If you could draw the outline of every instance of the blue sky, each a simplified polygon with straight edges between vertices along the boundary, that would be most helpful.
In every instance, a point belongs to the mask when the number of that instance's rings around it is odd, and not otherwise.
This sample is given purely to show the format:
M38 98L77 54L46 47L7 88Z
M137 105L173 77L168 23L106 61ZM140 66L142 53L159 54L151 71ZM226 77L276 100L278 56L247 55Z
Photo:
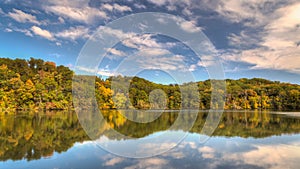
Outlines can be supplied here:
M184 18L187 22L180 22L180 27L188 33L197 32L205 34L218 56L219 61L223 64L225 78L247 78L258 77L300 84L300 0L165 0L142 0L138 1L130 0L125 1L99 0L54 0L50 2L39 0L32 1L4 0L0 3L0 57L17 58L40 58L68 66L74 69L79 53L85 44L99 28L121 17L142 12L161 12ZM196 80L203 80L208 78L205 68L209 62L209 56L205 55L199 57L187 46L182 42L163 35L149 35L145 34L131 36L107 50L107 54L100 64L97 73L102 75L127 74L118 70L120 64L127 60L127 68L140 65L139 69L148 69L137 75L162 83L172 82L171 77L165 73L172 70L174 74L190 72L194 75Z

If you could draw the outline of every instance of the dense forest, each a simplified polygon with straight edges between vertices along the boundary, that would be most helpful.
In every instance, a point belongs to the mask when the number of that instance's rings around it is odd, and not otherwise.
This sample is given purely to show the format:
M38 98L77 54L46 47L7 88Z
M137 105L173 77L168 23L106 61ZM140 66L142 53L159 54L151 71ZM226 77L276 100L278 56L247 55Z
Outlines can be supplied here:
M64 109L69 108L72 104L72 82L73 72L69 68L62 66L57 66L52 62L45 62L40 59L34 59L32 58L28 61L21 59L17 59L13 60L6 58L0 58L0 107L4 111L12 111L18 109L33 109L37 108L44 109Z
M72 80L74 72L67 67L63 66L58 66L54 63L32 58L30 60L18 59L0 58L0 108L1 112L13 112L16 110L21 110L28 109L32 110L49 109L73 109L72 96ZM190 108L201 109L209 109L212 107L223 107L219 105L211 105L211 92L212 94L211 80L197 82L193 82L179 85L175 84L166 85L158 84L149 81L138 77L123 77L119 76L109 78L104 80L99 77L95 77L95 96L100 109L124 109L128 108L147 109L186 109ZM226 95L224 102L224 109L261 109L284 110L300 110L300 85L284 83L257 78L249 79L244 78L237 80L226 79ZM189 90L197 91L185 96L183 91L191 91ZM121 84L126 82L130 83L129 88L125 88ZM225 91L217 91L224 94ZM111 87L114 82L114 88Z

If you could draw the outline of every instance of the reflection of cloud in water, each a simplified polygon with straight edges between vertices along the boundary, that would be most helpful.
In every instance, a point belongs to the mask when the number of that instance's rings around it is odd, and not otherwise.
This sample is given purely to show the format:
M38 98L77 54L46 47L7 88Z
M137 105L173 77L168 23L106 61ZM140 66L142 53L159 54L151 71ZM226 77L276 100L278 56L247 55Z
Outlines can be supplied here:
M176 147L181 148L185 148L190 147L192 149L197 149L198 148L198 144L197 146L196 142L192 141L184 141L182 142Z
M106 161L104 165L107 166L113 166L124 161L125 159L124 158L116 157L111 159L107 161Z
M81 142L75 143L73 147L76 148L85 148L87 146L95 146L96 148L96 145L94 141L85 141Z
M168 142L164 143L151 143L141 144L139 151L137 152L138 154L141 153L147 154L156 153L156 154L153 155L155 155L158 153L156 152L160 152L170 150L171 148L176 146L178 144L175 142Z
M257 148L251 144L238 141L226 141L224 145L217 150L223 151L227 153L236 153L240 152L240 153L244 152L248 152L252 150L256 150Z
M150 135L146 137L137 139L128 139L112 140L105 136L104 135L95 140L98 145L105 150L116 155L127 157L139 158L152 157L163 153L168 151L178 145L182 140L185 137L186 133L182 131L163 131L165 132L160 132L153 134Z
M175 158L172 156L178 152L183 152L182 157L183 162L192 160L193 161L198 160L199 166L205 166L205 168L269 168L273 169L290 168L300 168L300 163L298 162L300 158L300 142L293 142L288 145L282 144L265 145L261 144L255 144L251 143L247 144L243 143L243 139L238 142L232 141L219 142L219 145L211 144L200 147L194 142L184 142L174 150L165 154L164 157L169 158L167 157ZM194 150L194 146L189 146L194 144L197 148L197 153L193 152Z
M299 160L300 156L300 147L296 146L291 146L280 144L278 145L271 145L273 146L267 145L268 146L262 145L258 145L256 150L252 150L248 152L242 153L233 154L233 155L228 154L224 155L224 159L231 160L241 160L243 163L257 165L263 167L267 167L272 169L293 168L300 168Z
M168 166L168 161L164 159L158 158L149 158L147 159L142 159L138 160L137 164L135 164L131 166L125 167L125 169L135 169L139 168L160 169L170 168L172 167Z
M212 138L210 141L203 145L194 140L190 140L188 138L172 149L158 156L149 158L139 159L124 158L111 155L106 158L102 157L103 163L103 167L107 167L109 168L113 167L117 168L121 166L128 169L137 168L159 168L157 169L166 168L207 168L211 169L224 168L252 168L256 169L269 168L273 169L286 168L300 168L300 165L298 161L300 158L300 142L292 136L289 136L286 140L282 140L275 143L267 144L260 139L250 141L246 139L238 139L232 140L216 138ZM154 150L171 146L167 144L150 143L145 145L145 147L140 149L140 151L149 150L153 149ZM282 144L280 143L288 143L288 145Z
M215 157L214 152L215 154L215 150L213 148L206 146L202 147L201 146L198 150L202 155L203 158L212 159Z
M163 157L170 157L174 159L179 159L186 158L186 154L184 152L180 151L175 151L171 150L166 153L162 154Z
M187 142L190 147L190 148L195 149L197 148L197 146L195 142Z
M213 153L216 151L212 148L207 146L205 146L198 149L198 151L202 153Z

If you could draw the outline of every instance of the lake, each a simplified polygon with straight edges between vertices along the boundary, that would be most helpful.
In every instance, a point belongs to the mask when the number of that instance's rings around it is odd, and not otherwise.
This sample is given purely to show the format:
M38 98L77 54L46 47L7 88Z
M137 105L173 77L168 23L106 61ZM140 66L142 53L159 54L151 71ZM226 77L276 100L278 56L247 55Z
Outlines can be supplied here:
M220 168L224 169L239 168L252 168L256 169L267 168L292 168L296 169L300 168L300 113L294 112L265 112L257 111L227 112L223 113L211 136L206 136L203 129L209 116L208 112L179 113L175 111L167 112L141 112L137 114L133 112L119 112L115 110L102 111L102 115L105 122L100 122L94 117L88 117L78 120L77 115L73 112L58 111L54 112L45 112L37 114L31 113L19 113L15 115L0 115L0 169L71 169L130 168L189 168L193 169L200 168ZM85 122L93 122L91 125Z

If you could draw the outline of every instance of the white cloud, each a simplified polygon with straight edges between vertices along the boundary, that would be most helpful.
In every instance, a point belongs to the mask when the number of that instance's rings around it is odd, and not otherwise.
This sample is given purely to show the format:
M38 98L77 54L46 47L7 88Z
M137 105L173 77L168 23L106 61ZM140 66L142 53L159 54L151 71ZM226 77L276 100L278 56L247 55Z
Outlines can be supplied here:
M169 1L167 0L147 0L150 2L156 5L160 6L164 5Z
M98 35L105 34L107 34L123 40L122 43L123 45L128 47L137 49L140 53L148 56L149 55L161 55L170 54L170 53L169 49L178 45L180 45L179 44L175 42L171 42L161 43L157 42L155 38L152 37L154 36L150 34L146 34L138 35L132 32L123 32L122 30L118 29L114 29L107 27L100 27L100 32L102 33Z
M280 17L276 19L270 24L266 27L270 30L278 32L286 31L286 29L295 29L298 24L299 26L300 22L300 3L297 3L278 9L276 12L279 17L280 15Z
M127 59L129 59L130 65L134 64L138 67L145 69L154 69L169 70L188 71L192 69L195 70L197 65L191 66L186 66L185 60L185 56L179 55L175 55L170 52L170 49L178 44L174 42L158 43L154 37L150 34L137 35L133 33L125 33L120 30L108 28L104 28L104 32L111 35L115 36L121 39L126 39L122 41L122 45L133 48L137 50L135 54ZM115 56L126 56L125 51L120 51L113 48L108 50L108 51ZM108 58L112 59L109 55ZM101 72L104 73L106 72Z
M91 23L100 18L100 19L104 19L108 17L107 16L106 13L95 8L89 7L90 6L77 7L53 5L54 6L46 6L45 9L47 11L62 17L67 18L80 22L87 23Z
M75 69L82 71L84 71L86 73L96 73L97 71L97 69L90 68L88 67L80 66L76 66Z
M61 46L62 45L61 42L55 42L56 46Z
M75 0L77 1L71 0L53 0L45 2L45 5L54 6L66 6L79 8L80 7L84 7L89 5L89 1L91 0Z
M254 27L263 26L267 22L273 17L274 17L273 12L279 7L288 4L292 4L298 1L297 0L283 1L261 0L213 0L215 1L207 0L198 0L197 2L190 0L148 0L149 2L161 7L166 7L167 10L174 11L179 7L183 8L182 13L185 15L195 19L199 17L199 16L192 15L194 9L199 9L207 11L214 11L218 13L221 18L233 23L241 23L249 27Z
M184 56L180 55L171 55L157 56L147 57L143 57L143 56L142 52L141 55L137 55L136 58L131 58L136 61L139 66L144 69L156 69L163 70L178 71L185 72L183 71L188 71L188 67L185 66L184 61Z
M81 38L86 39L84 38L89 38L89 34L90 32L88 28L82 26L78 26L76 27L72 27L68 29L61 32L56 33L55 36L61 38L72 40L73 40L73 41L78 39Z
M228 53L221 57L226 61L243 62L248 63L252 65L251 69L266 69L283 70L296 73L300 73L300 53L299 43L300 41L300 31L299 27L300 23L300 3L295 3L277 9L269 16L264 16L268 19L263 19L263 29L260 33L256 34L247 34L247 32L243 31L238 35L233 34L228 37L229 41L232 46L239 47L248 47L254 45L259 47L250 49L248 48L240 49L240 51L229 54Z
M135 8L142 9L146 9L148 7L144 6L146 5L140 4L135 3L134 6Z
M219 13L222 16L228 19L229 21L234 22L240 22L245 21L248 26L252 26L261 25L265 19L264 15L265 15L261 9L263 9L266 11L271 10L266 8L273 8L274 2L269 2L273 4L271 5L265 5L265 3L270 3L266 1L256 0L247 0L249 1L241 0L219 0L218 3L217 7L213 6L210 7L213 9L215 8L215 11Z
M113 55L121 56L125 56L125 53L122 51L118 50L114 48L110 48L106 50L108 51L106 52L108 52Z
M136 53L128 58L130 63L129 65L135 64L137 67L145 69L152 69L171 70L183 72L196 70L197 65L187 65L185 56L173 54L170 49L180 44L175 42L171 42L161 43L157 42L155 38L150 34L137 35L130 32L126 33L121 30L108 28L102 28L103 32L117 37L121 39L126 39L122 41L122 45L132 48L136 49ZM110 53L114 54L114 56L125 56L127 52L114 49ZM109 55L108 58L112 59Z
M192 11L187 8L184 8L184 10L182 12L184 15L189 16L193 15Z
M116 76L121 74L118 73L110 70L104 69L96 69L95 67L95 69L87 67L80 66L77 66L74 68L78 71L84 71L81 73L90 74L88 73L95 74L109 77L110 76Z
M122 43L126 46L133 48L146 48L144 47L159 48L160 46L161 45L157 43L155 39L153 39L151 34L142 34L144 35L139 35L133 36L130 38L125 39Z
M61 17L84 23L89 24L96 22L100 19L108 19L108 17L105 11L104 10L121 12L132 11L132 9L128 6L124 5L120 5L116 3L112 4L104 3L103 4L99 9L95 7L91 7L89 4L89 1L83 0L75 1L61 0L63 1L55 0L53 1L47 3L49 4L44 5L44 9L48 12L50 12Z
M298 45L296 45L300 40L300 8L300 3L297 4L295 4L284 7L277 10L275 14L280 17L278 17L270 22L265 28L265 34L267 35L262 38L264 42L261 44L271 49L284 49L290 47L294 47Z
M192 11L189 9L187 8L194 8L195 4L192 4L192 0L149 0L147 1L157 6L166 8L169 11L175 11L181 8L183 8L182 13L187 16L191 16L192 15Z
M191 71L195 71L197 67L197 65L193 64L191 65L190 66L188 70Z
M104 9L108 10L109 11L116 11L121 12L132 11L132 10L129 6L116 4L117 3L111 4L106 3L102 5L101 8Z
M54 40L54 38L51 32L48 31L40 28L41 27L33 26L32 26L30 30L35 34L42 37L47 39L50 40Z
M191 4L191 0L148 0L149 2L154 4L158 6L165 6L163 5L170 6L189 6Z
M172 17L175 22L176 20L176 23L183 31L191 33L199 32L203 29L200 27L196 26L196 23L198 23L194 20L188 21L181 18L176 17ZM163 19L158 19L157 21L163 24L166 24L166 21Z
M8 32L13 32L13 30L9 28L7 28L3 31Z
M139 55L142 55L143 57L152 56L161 56L169 54L170 54L172 53L168 50L160 48L152 48L149 47L145 48L140 48L139 51Z
M252 34L243 30L238 34L234 34L232 33L227 37L229 41L229 45L231 45L233 47L248 48L255 45L259 44L261 35L256 34L252 33Z
M226 54L222 56L222 59L226 62L230 61L247 63L254 66L250 67L250 69L264 69L283 70L296 73L300 73L300 67L298 63L300 63L300 49L296 47L291 47L293 48L287 48L283 50L275 50L277 51L267 49L265 48L260 48L241 51L240 53L234 54Z
M3 0L4 5L5 4L8 4L12 2L14 0Z
M184 31L193 33L201 31L201 28L196 26L193 22L188 21L184 21L180 23L180 26Z
M60 23L65 23L65 21L62 17L58 17L59 24Z
M135 33L127 32L123 32L123 30L119 29L114 29L109 27L101 26L100 25L99 29L101 33L110 35L120 39L125 39L130 38L136 35ZM101 34L97 35L99 34L96 35L101 36Z
M97 73L98 75L107 76L107 77L120 75L120 73L118 73L108 70L100 69L102 70L98 70Z
M51 57L60 58L63 56L61 54L57 53L52 53L48 55Z
M174 5L169 5L165 7L168 9L166 10L170 11L174 11L178 8Z
M2 9L1 7L0 10L0 14L4 14L3 15L5 14Z
M145 57L148 56L160 56L162 55L171 54L169 50L164 48L169 48L170 46L175 44L169 43L159 43L153 38L151 34L148 34L138 35L134 33L130 32L127 33L122 31L123 30L108 28L110 27L101 27L100 29L105 33L120 39L123 39L122 44L127 47L134 48L138 50L138 55ZM113 49L109 52L111 53L118 56L124 56L125 54L124 52L114 49Z
M27 36L33 37L32 32L29 30L25 29L13 28L12 30L14 31L23 33Z
M275 1L271 0L213 0L215 1L207 0L201 0L201 2L197 4L189 5L190 8L195 9L208 10L217 12L219 15L219 19L230 22L235 23L240 23L248 27L256 28L261 26L265 26L266 23L276 17L273 12L277 9L283 6L297 2L297 0L284 1L282 0Z
M109 10L107 11L112 11L114 9L113 5L111 5L107 3L104 4L100 7L103 9Z
M22 23L33 23L39 25L40 25L40 23L35 16L32 15L24 12L20 10L16 9L13 9L13 12L10 12L6 15L8 16L15 20L16 21Z
M33 37L31 36L33 36L31 31L26 29L23 29L12 27L11 28L7 28L3 31L8 32L19 32L23 33L27 36Z
M299 67L300 59L300 50L298 47L297 49L293 48L286 48L285 50L277 51L265 51L264 49L260 49L244 51L242 54L243 60L245 62L254 64L255 66L251 67L254 69L269 69L282 70L286 70L291 72L300 73L300 65ZM251 60L255 60L256 61L251 61Z
M207 67L214 65L216 62L216 60L213 56L209 55L205 55L201 56L201 62L200 60L197 64L198 66Z
M185 62L184 61L185 57L181 55L175 55L171 53L169 49L171 47L175 47L173 46L178 44L174 43L159 43L153 38L151 34L145 34L141 35L136 35L126 39L122 42L122 44L128 47L135 48L137 51L137 53L129 59L133 62L140 67L144 69L151 69L172 70L187 71L189 68L185 66ZM124 35L119 32L117 35L123 37Z

